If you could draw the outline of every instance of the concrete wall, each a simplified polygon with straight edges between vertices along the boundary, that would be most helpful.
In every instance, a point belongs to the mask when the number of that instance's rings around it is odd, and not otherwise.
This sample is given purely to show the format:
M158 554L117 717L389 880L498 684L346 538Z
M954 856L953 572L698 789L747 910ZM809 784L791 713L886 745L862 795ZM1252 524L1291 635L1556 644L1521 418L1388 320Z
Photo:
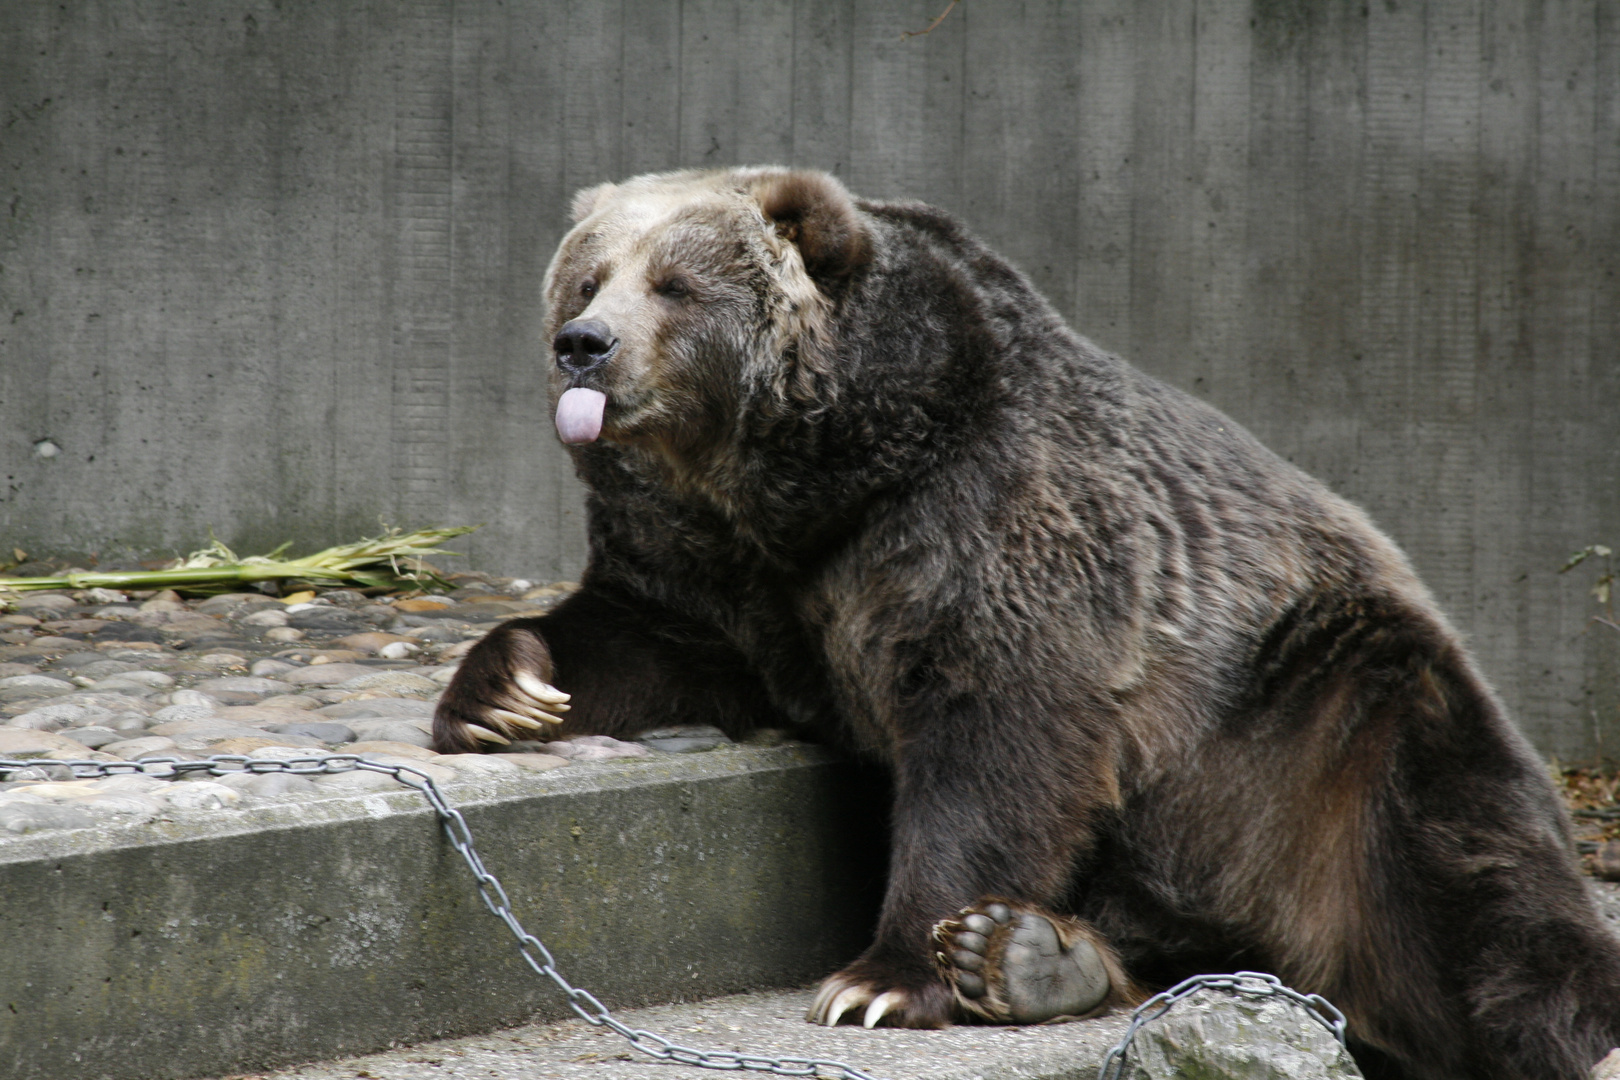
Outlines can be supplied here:
M573 575L583 558L578 492L544 418L536 293L571 190L607 178L671 166L773 161L828 167L864 195L922 197L954 210L1026 269L1090 336L1226 409L1276 448L1364 504L1410 551L1542 748L1567 755L1620 751L1620 635L1584 632L1590 577L1554 574L1570 550L1620 537L1620 1L966 2L921 38L945 0L637 0L500 4L490 0L80 0L8 0L0 14L0 538L34 552L175 552L199 545L207 527L246 549L348 540L376 523L489 522L466 546L476 567L535 575Z

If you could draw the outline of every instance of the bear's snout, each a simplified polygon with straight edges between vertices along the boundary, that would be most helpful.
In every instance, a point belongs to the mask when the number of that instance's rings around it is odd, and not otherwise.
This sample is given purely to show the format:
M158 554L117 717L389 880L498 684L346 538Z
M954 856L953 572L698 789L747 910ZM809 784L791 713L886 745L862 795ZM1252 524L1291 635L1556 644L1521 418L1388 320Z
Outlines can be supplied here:
M581 319L568 322L561 329L554 340L553 346L558 366L566 373L575 375L587 372L609 359L618 343L608 326L599 320Z

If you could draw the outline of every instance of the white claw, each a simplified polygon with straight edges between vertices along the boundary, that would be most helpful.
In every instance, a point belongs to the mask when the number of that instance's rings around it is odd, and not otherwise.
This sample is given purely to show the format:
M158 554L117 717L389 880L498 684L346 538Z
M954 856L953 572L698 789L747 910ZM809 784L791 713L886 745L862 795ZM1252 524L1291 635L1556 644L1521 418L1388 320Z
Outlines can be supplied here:
M540 707L518 702L508 698L508 702L513 710L538 720L550 723L561 723L562 719L559 714L568 711L570 707L562 704L551 705Z
M470 733L476 738L483 741L504 745L510 745L510 740L488 729L476 724L468 724L467 727Z
M881 994L872 1001L865 1011L863 1018L863 1026L869 1029L874 1028L880 1019L893 1008L901 1004L904 1000L904 994L900 991L888 991Z
M825 1022L825 1026L831 1027L836 1026L841 1016L850 1009L858 1007L865 998L866 992L864 988L859 986L852 986L844 989L835 997L829 1006Z
M539 720L505 709L495 708L490 711L491 716L503 722L516 725L523 728L534 729L542 728L543 724ZM559 722L555 720L551 722Z
M520 689L534 699L548 706L565 703L571 699L569 695L547 684L528 672L519 670L512 679Z

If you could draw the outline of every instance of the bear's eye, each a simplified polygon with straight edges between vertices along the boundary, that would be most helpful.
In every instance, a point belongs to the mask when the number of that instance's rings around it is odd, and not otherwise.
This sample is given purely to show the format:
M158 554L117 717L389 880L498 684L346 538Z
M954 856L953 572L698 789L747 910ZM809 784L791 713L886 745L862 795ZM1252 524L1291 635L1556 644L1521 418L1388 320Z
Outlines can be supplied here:
M656 291L661 295L670 299L682 299L691 295L691 289L687 282L683 279L677 277L667 279L657 286Z
M598 288L598 284L594 278L586 278L581 282L580 289L581 295L588 299L594 297Z

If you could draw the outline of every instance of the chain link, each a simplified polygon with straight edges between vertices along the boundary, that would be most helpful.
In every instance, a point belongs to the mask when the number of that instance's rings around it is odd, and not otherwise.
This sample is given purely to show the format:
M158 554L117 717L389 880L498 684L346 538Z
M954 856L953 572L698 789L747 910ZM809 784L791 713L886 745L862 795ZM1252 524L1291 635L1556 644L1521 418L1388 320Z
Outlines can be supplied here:
M241 755L218 755L197 761L154 756L133 762L63 761L0 761L0 779L88 779L124 775L143 775L172 780L195 772L219 776L235 773L288 773L299 775L367 771L385 774L420 793L437 813L448 840L472 872L480 896L487 909L506 925L517 941L519 953L530 968L556 985L576 1014L587 1023L617 1032L636 1050L657 1059L722 1071L752 1071L790 1077L832 1077L844 1080L877 1080L869 1074L837 1060L790 1057L771 1058L738 1052L706 1051L685 1047L649 1030L632 1028L620 1021L589 991L572 985L557 971L552 953L539 939L525 930L510 908L509 898L498 879L484 867L464 817L446 800L429 774L411 766L375 762L353 754L331 754L255 760Z
M1194 976L1151 998L1135 1009L1125 1035L1108 1053L1098 1071L1098 1080L1122 1080L1128 1052L1140 1028L1162 1017L1176 1004L1202 989L1213 988L1258 998L1277 996L1304 1006L1307 1013L1331 1032L1341 1045L1346 1045L1346 1019L1338 1009L1319 994L1304 995L1286 986L1273 974L1241 971L1231 974L1211 974Z

